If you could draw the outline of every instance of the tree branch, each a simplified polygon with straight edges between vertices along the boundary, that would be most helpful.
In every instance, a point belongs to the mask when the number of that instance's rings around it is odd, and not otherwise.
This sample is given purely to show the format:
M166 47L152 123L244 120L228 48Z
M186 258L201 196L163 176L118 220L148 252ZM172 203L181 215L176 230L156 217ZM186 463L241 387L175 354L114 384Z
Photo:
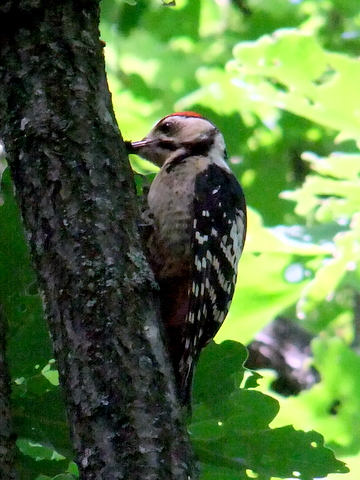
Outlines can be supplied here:
M1 119L0 132L7 150L7 156L29 240L34 264L44 296L49 325L66 400L73 440L82 479L181 479L196 478L194 461L188 439L177 404L172 374L159 330L150 272L142 254L136 226L137 208L131 172L116 124L106 83L103 55L98 30L98 1L59 1L22 0L0 3L0 75L2 86L0 94Z

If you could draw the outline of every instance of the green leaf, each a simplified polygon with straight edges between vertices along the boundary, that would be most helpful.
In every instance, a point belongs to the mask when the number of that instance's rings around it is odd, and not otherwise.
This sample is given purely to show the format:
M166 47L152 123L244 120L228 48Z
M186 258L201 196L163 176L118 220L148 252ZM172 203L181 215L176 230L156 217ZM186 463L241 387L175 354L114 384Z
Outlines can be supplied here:
M38 384L34 389L34 379L29 379L25 384L14 388L13 401L13 405L15 413L13 419L15 429L19 438L45 447L49 447L52 451L55 450L67 458L72 458L72 449L70 441L69 429L66 418L64 405L60 394L59 387L54 387L44 378L44 384L42 389Z
M276 429L260 431L255 433L245 434L240 433L238 439L226 445L225 451L230 457L235 456L244 458L247 464L253 471L276 477L288 478L293 477L309 480L319 477L323 477L331 473L347 473L348 469L343 462L336 460L332 451L324 447L324 441L322 435L314 431L308 432L297 431L291 426ZM239 449L240 440L242 445Z
M216 341L220 342L227 339L241 342L245 344L249 343L260 330L273 318L295 303L308 279L298 283L289 283L286 279L286 273L292 258L286 253L269 254L265 253L257 254L249 254L245 251L239 265L238 282L231 308L227 317L216 337Z
M45 479L50 478L51 480L59 474L63 474L67 470L68 460L41 460L37 461L29 455L25 455L19 450L17 457L17 463L16 467L19 480L29 480L38 479L39 476L45 477ZM74 480L74 477L69 477L71 478L67 480Z
M226 341L219 345L212 341L202 352L196 371L193 395L195 404L198 403L213 404L213 397L214 393L221 398L226 398L229 394L237 389L241 383L246 369L243 366L248 354L246 349L241 343L230 341ZM211 393L208 387L210 383L212 387ZM216 375L216 381L213 380Z
M339 338L325 338L315 339L312 344L315 359L314 364L321 377L321 381L310 390L301 392L298 397L289 398L285 401L280 398L281 406L280 413L274 423L275 426L291 421L296 428L314 428L321 431L328 445L335 450L336 454L350 457L358 454L360 439L360 395L358 387L360 380L360 357L353 351Z
M360 155L340 153L321 158L312 153L307 152L302 157L309 162L312 170L319 174L308 175L303 185L298 189L294 191L287 191L282 193L282 197L297 202L296 211L299 215L310 217L313 213L316 220L323 223L334 221L343 223L358 211L358 200L360 193L360 183L358 178L360 170Z
M319 41L312 35L300 30L292 29L281 29L270 35L266 35L253 42L242 42L234 48L234 60L227 66L233 74L234 82L241 90L245 90L252 99L284 109L341 132L342 138L360 138L360 119L357 113L360 109L360 100L358 94L358 80L360 76L360 65L357 59L338 53L329 52L323 49Z
M323 436L313 431L309 432L297 431L292 426L270 429L269 424L273 422L279 410L279 404L274 398L264 395L260 391L240 389L238 381L243 378L244 370L242 365L246 357L246 351L242 346L233 342L225 342L219 345L212 344L204 350L195 378L194 393L194 409L192 421L188 428L196 451L202 463L208 466L203 470L211 474L210 466L224 468L231 479L231 470L235 470L241 479L251 477L250 471L260 476L259 478L281 477L285 478L294 477L309 480L332 473L346 473L348 470L344 463L335 459L332 451L324 447Z
M17 439L17 445L21 452L32 457L37 461L42 460L54 460L58 461L66 459L55 451L54 450L40 444L35 443L22 439Z
M11 373L14 378L26 375L33 375L35 365L45 365L52 356L52 351L47 327L44 319L42 302L37 287L36 278L31 266L29 253L20 216L19 210L16 204L13 193L13 187L7 170L4 174L2 182L2 191L4 202L0 209L0 301L4 314L9 326L8 356Z
M338 179L359 180L360 170L360 154L352 154L340 152L334 152L328 157L321 157L312 152L303 152L302 158L310 163L311 169L323 176L330 176Z

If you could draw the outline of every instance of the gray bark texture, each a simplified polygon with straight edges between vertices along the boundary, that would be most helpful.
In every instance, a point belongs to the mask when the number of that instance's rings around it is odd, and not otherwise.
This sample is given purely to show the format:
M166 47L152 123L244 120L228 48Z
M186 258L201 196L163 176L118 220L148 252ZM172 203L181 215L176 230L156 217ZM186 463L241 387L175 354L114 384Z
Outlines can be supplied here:
M104 70L103 46L99 39L99 3L94 0L0 0L0 136L4 142L12 175L44 301L66 403L75 453L82 480L149 479L197 479L195 463L181 412L177 403L172 372L163 344L152 277L142 253L136 226L137 210L132 174L114 116Z

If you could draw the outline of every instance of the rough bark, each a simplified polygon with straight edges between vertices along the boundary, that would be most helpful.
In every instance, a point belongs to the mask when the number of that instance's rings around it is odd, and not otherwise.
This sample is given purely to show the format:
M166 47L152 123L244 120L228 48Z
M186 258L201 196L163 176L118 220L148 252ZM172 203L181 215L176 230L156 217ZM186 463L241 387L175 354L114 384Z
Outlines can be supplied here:
M141 251L136 226L137 210L131 172L115 121L105 77L103 53L98 30L99 2L88 0L12 0L0 3L0 110L0 135L3 139L36 270L43 293L48 321L65 396L75 452L82 480L149 479L196 479L195 464L175 396L172 374L159 331L151 276Z

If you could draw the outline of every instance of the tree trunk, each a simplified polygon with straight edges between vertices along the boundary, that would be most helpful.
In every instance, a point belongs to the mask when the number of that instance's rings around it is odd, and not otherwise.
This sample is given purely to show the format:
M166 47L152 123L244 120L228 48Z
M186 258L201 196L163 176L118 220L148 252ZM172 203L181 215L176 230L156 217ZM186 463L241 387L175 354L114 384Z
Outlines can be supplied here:
M30 245L33 261L43 293L54 350L58 363L78 465L83 480L144 479L196 479L195 464L176 398L172 374L159 329L152 276L142 254L136 226L137 210L132 175L114 117L105 77L103 53L98 31L99 1L63 0L11 0L0 3L0 135L4 141L8 160Z

